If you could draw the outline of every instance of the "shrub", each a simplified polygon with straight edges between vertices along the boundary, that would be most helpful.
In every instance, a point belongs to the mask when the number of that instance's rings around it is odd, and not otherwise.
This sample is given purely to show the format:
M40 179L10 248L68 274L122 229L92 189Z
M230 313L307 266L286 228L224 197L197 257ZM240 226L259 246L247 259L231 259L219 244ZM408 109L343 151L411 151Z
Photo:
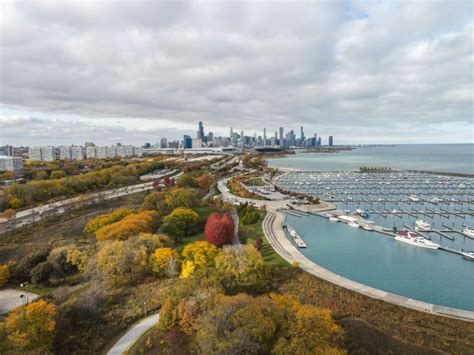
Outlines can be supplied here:
M0 287L4 286L7 282L10 276L10 273L8 265L0 265Z
M188 208L179 207L174 209L172 213L163 219L164 227L164 231L172 237L175 241L179 241L182 238L190 234L193 228L197 223L199 219L198 214L192 210Z
M15 272L15 276L21 281L25 281L30 279L30 273L33 268L40 263L46 261L49 254L49 248L43 248L36 251L32 252L21 259L16 266Z
M47 261L37 264L30 272L30 278L32 283L39 285L46 285L49 283L49 279L53 272L54 272L54 268L53 264Z

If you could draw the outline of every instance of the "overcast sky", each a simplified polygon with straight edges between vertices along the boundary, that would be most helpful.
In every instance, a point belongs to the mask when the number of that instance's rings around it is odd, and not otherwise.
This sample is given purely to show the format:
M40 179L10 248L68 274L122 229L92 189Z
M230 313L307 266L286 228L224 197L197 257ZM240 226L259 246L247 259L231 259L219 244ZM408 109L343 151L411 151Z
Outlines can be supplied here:
M250 135L262 133L265 126L269 135L281 126L299 132L299 125L304 125L306 134L334 135L336 143L381 143L474 142L474 84L473 63L474 9L472 1L321 1L312 3L254 2L124 2L46 1L1 1L0 13L0 144L77 144L92 140L98 144L155 142L164 136L174 139L181 138L183 133L196 133L198 121L203 121L206 131L227 135L231 126Z

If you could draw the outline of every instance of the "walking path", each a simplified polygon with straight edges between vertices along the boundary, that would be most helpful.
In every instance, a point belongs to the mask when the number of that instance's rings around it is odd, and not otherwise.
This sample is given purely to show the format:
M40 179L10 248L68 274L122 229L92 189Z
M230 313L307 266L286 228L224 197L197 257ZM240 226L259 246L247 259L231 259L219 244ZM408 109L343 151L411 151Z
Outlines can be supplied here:
M159 314L154 314L143 319L137 323L124 334L113 346L107 353L107 355L121 355L127 352L132 345L147 331L157 324L159 320Z
M269 242L278 254L291 264L298 263L300 268L320 278L340 286L360 293L372 298L379 299L394 304L429 313L474 322L474 312L470 311L441 306L411 299L370 287L348 279L334 273L318 265L305 257L289 240L285 234L283 227L285 219L285 214L279 210L286 207L290 200L269 201L256 200L241 198L232 194L226 186L228 178L218 182L218 187L226 200L242 203L247 202L259 206L265 205L268 212L263 222L263 230ZM295 209L307 212L315 212L333 209L336 207L328 202L323 202L319 205L312 205L294 206Z

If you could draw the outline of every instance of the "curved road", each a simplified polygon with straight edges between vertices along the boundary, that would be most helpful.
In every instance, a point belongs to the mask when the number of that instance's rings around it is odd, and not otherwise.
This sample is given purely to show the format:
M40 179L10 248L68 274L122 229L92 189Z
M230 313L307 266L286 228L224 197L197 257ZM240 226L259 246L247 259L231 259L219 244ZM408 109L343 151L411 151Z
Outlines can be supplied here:
M159 314L154 314L143 319L137 323L131 328L114 344L110 350L108 350L107 355L121 355L127 352L132 345L147 331L157 324L159 320Z

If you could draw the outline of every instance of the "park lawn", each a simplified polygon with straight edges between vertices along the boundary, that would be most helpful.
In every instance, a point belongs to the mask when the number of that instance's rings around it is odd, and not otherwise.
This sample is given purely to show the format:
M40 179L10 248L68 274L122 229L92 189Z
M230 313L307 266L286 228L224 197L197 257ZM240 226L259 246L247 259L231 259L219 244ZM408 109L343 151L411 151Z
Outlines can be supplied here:
M246 244L250 241L254 242L259 236L262 240L262 246L261 251L263 258L264 262L277 267L286 267L290 264L278 254L277 254L268 241L263 231L262 224L261 220L259 222L249 225L244 225L240 222L239 229L239 237L242 243L242 244Z
M186 245L200 240L205 240L205 236L203 231L196 234L183 238L178 242L174 245L174 247L178 253L182 254L181 253Z
M264 186L265 184L261 178L262 177L251 177L251 178L244 180L243 183L248 186Z

